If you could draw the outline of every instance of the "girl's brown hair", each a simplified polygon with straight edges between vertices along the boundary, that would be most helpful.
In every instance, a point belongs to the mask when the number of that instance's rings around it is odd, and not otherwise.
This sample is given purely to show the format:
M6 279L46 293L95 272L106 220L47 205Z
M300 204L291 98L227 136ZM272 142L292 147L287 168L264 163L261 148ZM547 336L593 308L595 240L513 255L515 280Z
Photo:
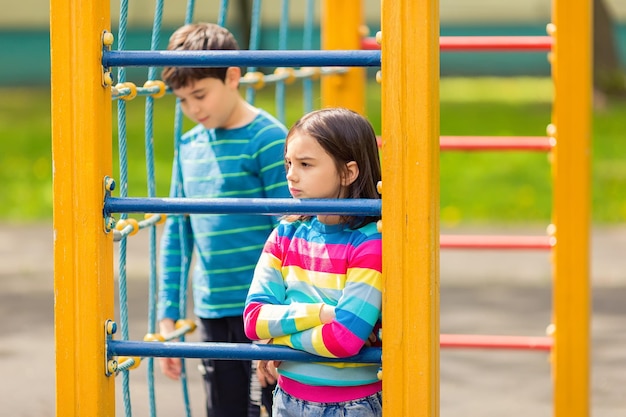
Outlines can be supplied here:
M356 180L347 187L347 198L356 199L381 199L377 189L377 184L381 179L381 169L377 141L375 131L367 119L355 112L344 108L327 108L308 113L298 120L288 132L285 147L286 152L290 137L297 132L304 133L317 140L320 145L333 159L340 175L344 175L347 169L346 164L352 161L356 161L359 171ZM342 221L356 228L380 219L380 215L376 216L342 216ZM290 220L310 218L310 216L289 216Z

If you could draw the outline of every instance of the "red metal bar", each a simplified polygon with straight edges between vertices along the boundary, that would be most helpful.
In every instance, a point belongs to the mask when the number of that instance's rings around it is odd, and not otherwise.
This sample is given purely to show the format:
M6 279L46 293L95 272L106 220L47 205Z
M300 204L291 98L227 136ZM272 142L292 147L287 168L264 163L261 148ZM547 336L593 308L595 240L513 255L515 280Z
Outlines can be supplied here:
M552 48L552 38L549 36L442 36L440 39L440 50L445 51L518 51L541 52L549 52ZM364 50L375 50L380 49L380 46L373 37L362 38L361 47Z
M487 137L481 136L440 136L440 149L443 151L510 151L550 151L553 146L549 137L526 136L491 136ZM377 137L379 147L383 146L381 137Z
M462 36L449 36L440 38L440 50L453 51L483 50L500 51L504 50L515 51L534 51L538 52L542 51L549 52L552 47L552 38L549 36L472 36L468 37Z
M506 336L494 335L467 335L459 334L455 335L447 334L440 334L440 348L472 348L503 349L534 350L551 351L553 344L553 339L549 337Z
M549 137L525 136L493 136L489 137L475 136L440 136L440 149L443 151L501 151L509 150L522 151L550 151L553 146Z
M549 250L554 246L555 242L554 237L544 236L522 236L486 235L440 235L440 248L445 249L534 249Z

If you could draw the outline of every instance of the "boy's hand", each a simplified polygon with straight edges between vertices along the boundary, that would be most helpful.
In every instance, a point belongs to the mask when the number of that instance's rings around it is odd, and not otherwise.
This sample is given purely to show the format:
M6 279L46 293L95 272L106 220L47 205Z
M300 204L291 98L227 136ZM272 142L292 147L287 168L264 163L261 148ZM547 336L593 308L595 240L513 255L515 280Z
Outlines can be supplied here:
M175 380L179 380L182 370L182 362L180 358L159 358L159 363L162 373L168 377ZM172 333L175 329L175 322L171 319L164 319L159 322L159 329L161 335L166 335Z
M182 366L182 362L180 358L159 358L159 362L162 373L166 376L174 380L178 380L180 378Z

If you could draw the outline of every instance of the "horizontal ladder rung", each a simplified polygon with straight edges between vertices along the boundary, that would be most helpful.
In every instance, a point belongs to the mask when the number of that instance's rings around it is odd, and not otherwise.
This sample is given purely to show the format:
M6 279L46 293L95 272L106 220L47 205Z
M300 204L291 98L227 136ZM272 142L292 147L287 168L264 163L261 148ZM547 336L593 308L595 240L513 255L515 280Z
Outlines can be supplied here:
M508 336L494 335L440 334L440 344L441 348L474 348L497 349L541 350L550 351L553 344L553 339L549 337Z
M440 36L440 50L445 51L518 51L541 52L549 52L552 48L552 38L549 36ZM369 50L375 50L381 48L374 37L363 38L361 44L362 49Z
M556 243L556 238L548 236L526 236L504 235L440 235L440 248L447 249L533 249L550 250Z
M497 151L509 150L514 151L550 151L553 146L553 142L550 137L532 136L440 136L440 149L448 151L460 150L465 151L486 151L490 150Z

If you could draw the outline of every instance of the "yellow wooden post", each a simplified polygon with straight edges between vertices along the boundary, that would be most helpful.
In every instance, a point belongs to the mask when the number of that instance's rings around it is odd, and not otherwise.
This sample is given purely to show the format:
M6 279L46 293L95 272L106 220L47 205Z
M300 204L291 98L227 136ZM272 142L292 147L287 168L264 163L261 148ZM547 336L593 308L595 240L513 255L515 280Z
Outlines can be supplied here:
M56 381L56 415L66 417L82 416L101 417L114 415L114 377L105 377L105 320L113 318L114 310L112 238L104 233L102 209L103 203L103 177L111 174L112 155L111 144L111 89L103 87L101 61L103 31L110 28L110 6L108 1L66 0L51 0L50 8L53 182L54 202L53 224L54 228L54 262Z
M553 0L552 16L554 25L553 74L555 93L552 125L556 144L554 151L553 221L555 228L556 244L553 255L554 265L553 303L555 326L555 345L553 355L554 401L554 416L559 417L588 417L590 412L589 398L590 330L590 280L589 251L590 207L590 161L592 61L592 0L584 0L573 2L566 0Z
M321 30L321 45L323 50L361 50L361 45L363 18L362 0L323 0L322 7ZM348 73L330 75L322 77L321 84L322 103L323 107L334 106L346 107L362 114L366 111L365 102L366 104L365 90L366 72L365 68L354 67L348 69Z
M382 2L382 144L383 182L382 186L383 262L384 289L383 300L384 331L383 336L383 414L387 416L404 416L435 417L439 415L439 66L439 1L388 0Z

